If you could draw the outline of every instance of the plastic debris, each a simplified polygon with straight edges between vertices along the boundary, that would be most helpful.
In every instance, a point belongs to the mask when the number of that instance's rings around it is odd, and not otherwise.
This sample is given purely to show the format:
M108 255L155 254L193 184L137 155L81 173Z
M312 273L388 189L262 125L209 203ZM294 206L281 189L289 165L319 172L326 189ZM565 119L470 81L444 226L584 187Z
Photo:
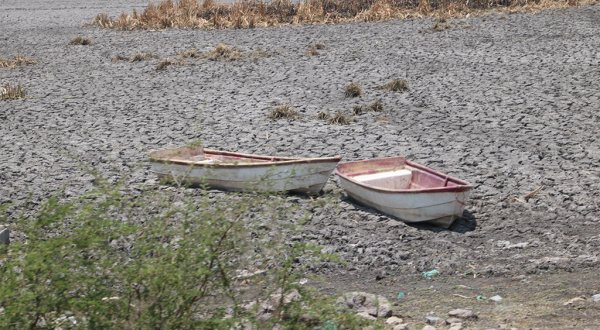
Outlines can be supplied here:
M491 297L488 299L495 302L499 302L503 300L503 299L500 295L496 295Z
M338 330L338 328L335 322L331 320L327 320L329 321L324 322L320 327L316 328L316 330Z
M421 273L422 277L426 279L431 279L434 277L438 276L440 273L438 269L434 269L429 271L423 272Z
M477 301L481 301L486 300L486 297L482 295L477 295L476 298Z
M397 297L397 300L400 300L406 297L406 293L402 291L398 292L396 299Z
M592 301L596 302L600 302L600 294L596 294L592 296Z

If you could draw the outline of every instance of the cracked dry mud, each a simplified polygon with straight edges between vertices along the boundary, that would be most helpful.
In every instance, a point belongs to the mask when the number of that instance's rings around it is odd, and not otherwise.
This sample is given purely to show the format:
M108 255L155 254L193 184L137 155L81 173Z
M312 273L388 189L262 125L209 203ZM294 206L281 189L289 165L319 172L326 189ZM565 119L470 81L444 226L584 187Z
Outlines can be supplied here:
M327 252L338 253L345 264L322 263L315 270L331 276L374 273L397 277L418 275L422 271L437 268L445 275L514 276L563 270L578 272L594 269L600 265L600 129L600 5L528 14L496 14L455 20L455 27L441 32L432 31L433 20L425 19L331 25L293 26L247 30L181 30L120 32L84 26L99 12L117 13L143 8L145 1L7 1L0 2L0 56L26 55L35 59L38 64L12 69L0 69L0 82L22 83L27 91L26 99L0 102L0 203L13 202L12 212L32 210L52 193L62 188L73 197L93 187L93 177L86 170L91 167L114 181L127 174L127 186L165 189L148 169L147 152L151 149L179 145L198 139L211 148L263 154L310 156L342 155L345 160L400 155L473 183L475 187L463 218L447 230L423 225L411 226L353 203L343 195L332 176L318 208L309 199L289 195L284 202L306 208L312 219L295 238L321 244ZM157 72L158 59L136 62L111 62L112 56L148 52L165 59L192 47L202 51L212 50L220 42L242 50L242 58L233 62L192 59ZM385 112L358 115L350 125L330 125L316 117L320 111L352 113L352 106L382 99ZM288 103L303 115L299 121L270 121L266 115L273 105ZM407 79L411 88L405 92L388 92L379 87L394 78ZM359 98L345 98L344 87L354 80L364 89ZM68 41L77 34L93 38L91 46L70 46ZM310 57L305 52L317 41L326 47ZM530 199L524 196L541 187Z

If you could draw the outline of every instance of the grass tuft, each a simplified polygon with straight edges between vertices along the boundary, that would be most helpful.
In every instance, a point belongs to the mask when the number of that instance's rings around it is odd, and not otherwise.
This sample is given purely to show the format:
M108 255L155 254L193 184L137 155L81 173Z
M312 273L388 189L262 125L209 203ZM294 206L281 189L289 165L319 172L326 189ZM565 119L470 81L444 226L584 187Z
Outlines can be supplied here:
M367 112L382 112L384 109L384 105L382 101L378 99L368 104L362 105L358 105L353 107L352 111L354 115L360 115Z
M433 31L440 32L451 28L451 24L444 18L439 18L435 19L432 29Z
M20 84L14 85L8 83L1 86L0 87L0 100L13 100L20 99L25 97L25 90Z
M72 38L70 42L68 43L71 45L90 45L92 44L92 40L90 37L86 37L79 36Z
M201 57L201 55L199 51L195 48L190 48L178 54L181 58L197 58Z
M212 50L203 55L208 59L214 61L232 61L237 60L241 58L241 52L237 49L233 47L228 46L224 44L220 43Z
M130 61L133 62L138 62L148 60L155 58L156 58L156 55L149 53L139 52L141 53L137 53L131 56Z
M345 93L344 91L345 96L350 97L357 97L361 95L362 94L362 90L360 86L357 84L353 82L351 83L345 87Z
M364 113L365 111L364 106L358 105L357 105L353 107L352 111L354 115L360 115Z
M281 105L272 109L267 116L270 120L287 119L294 120L300 118L300 114L298 112L288 105Z
M389 91L398 92L405 91L409 89L409 85L407 80L401 79L395 79L391 81L382 86L382 88Z
M330 124L345 125L349 125L352 121L351 117L348 116L339 111L338 110L335 114L328 119L328 123Z
M368 105L370 111L377 112L382 112L384 109L384 105L382 101L378 99Z
M13 68L15 67L28 65L37 63L36 62L36 61L30 58L24 56L18 55L17 55L12 58L1 58L0 56L0 68Z
M117 54L118 55L114 55L111 59L112 62L127 61L131 60L129 58L129 57L123 55Z
M181 65L182 63L182 62L168 58L165 58L160 61L156 68L157 71L160 71L165 69L169 66L176 65Z
M331 116L329 113L322 111L318 113L317 118L320 120L329 120Z

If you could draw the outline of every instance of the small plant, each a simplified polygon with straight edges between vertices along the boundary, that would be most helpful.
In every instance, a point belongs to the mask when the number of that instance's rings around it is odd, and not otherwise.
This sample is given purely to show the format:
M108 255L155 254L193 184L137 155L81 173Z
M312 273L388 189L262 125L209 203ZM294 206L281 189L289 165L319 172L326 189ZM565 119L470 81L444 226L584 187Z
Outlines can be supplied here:
M182 58L199 58L201 55L196 48L191 48L179 53L179 56Z
M283 119L283 118L292 120L300 118L300 114L295 110L288 105L281 105L272 109L267 116L268 118L272 120Z
M157 71L160 71L165 69L169 66L174 65L181 65L182 63L178 61L169 58L165 58L160 61L156 68Z
M322 111L318 113L317 118L320 120L329 120L331 116L330 115L329 113Z
M210 60L215 61L232 61L237 60L241 58L241 53L238 49L228 46L224 44L220 43L212 50L206 53L205 52L205 57Z
M439 18L435 20L432 29L433 30L437 32L443 31L451 28L451 25L447 21L445 18Z
M380 112L384 110L384 106L382 101L378 99L368 105L370 111L376 112Z
M0 86L0 100L13 100L20 99L25 97L25 91L23 87L19 84L16 85L12 85L7 83L2 86Z
M382 88L389 91L398 92L405 91L409 89L409 85L407 80L401 79L395 79L391 81L382 86Z
M1 58L0 56L0 68L15 68L13 67L28 65L37 63L32 59L24 56L18 55L17 55L12 58Z
M360 115L364 113L365 111L364 106L360 105L357 105L353 107L352 111L354 115Z
M133 62L137 62L142 61L149 60L153 58L156 58L156 56L150 53L139 52L141 53L137 53L131 56L130 61Z
M118 54L116 55L114 55L111 59L112 62L127 61L129 61L129 57Z
M345 87L345 92L344 92L346 97L357 97L361 95L362 94L362 90L360 86L357 84L353 82L351 83Z
M335 114L328 119L328 123L331 124L344 125L348 125L351 123L352 119L348 116L344 114L341 112L337 111Z
M311 45L308 49L306 53L309 56L315 56L321 54L317 51L325 48L324 44L318 43L315 44Z
M90 37L86 37L78 36L71 39L72 40L68 43L71 45L90 45L92 44L92 40Z

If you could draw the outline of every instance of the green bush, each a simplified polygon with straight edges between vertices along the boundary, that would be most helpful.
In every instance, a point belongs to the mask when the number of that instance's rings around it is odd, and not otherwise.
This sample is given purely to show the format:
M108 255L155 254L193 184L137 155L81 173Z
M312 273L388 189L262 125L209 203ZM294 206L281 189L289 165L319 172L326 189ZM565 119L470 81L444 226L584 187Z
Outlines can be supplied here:
M118 186L102 185L92 192L71 201L55 197L48 199L35 216L21 218L15 222L13 231L21 232L27 238L1 247L0 328L63 328L120 328L131 329L162 328L229 329L244 325L259 328L276 324L295 329L312 328L327 321L351 327L365 322L335 309L329 298L316 298L314 291L298 284L298 279L305 276L305 264L298 264L297 259L316 260L323 256L317 247L305 243L287 244L282 224L290 221L290 212L296 212L280 204L282 199L252 194L220 194L215 197L201 189L191 193L185 189L147 191L139 194L123 193ZM257 306L270 299L273 306L269 318L259 317L257 308L247 308L248 301L255 301ZM297 292L297 300L286 301L288 294ZM248 270L251 276L239 276Z

